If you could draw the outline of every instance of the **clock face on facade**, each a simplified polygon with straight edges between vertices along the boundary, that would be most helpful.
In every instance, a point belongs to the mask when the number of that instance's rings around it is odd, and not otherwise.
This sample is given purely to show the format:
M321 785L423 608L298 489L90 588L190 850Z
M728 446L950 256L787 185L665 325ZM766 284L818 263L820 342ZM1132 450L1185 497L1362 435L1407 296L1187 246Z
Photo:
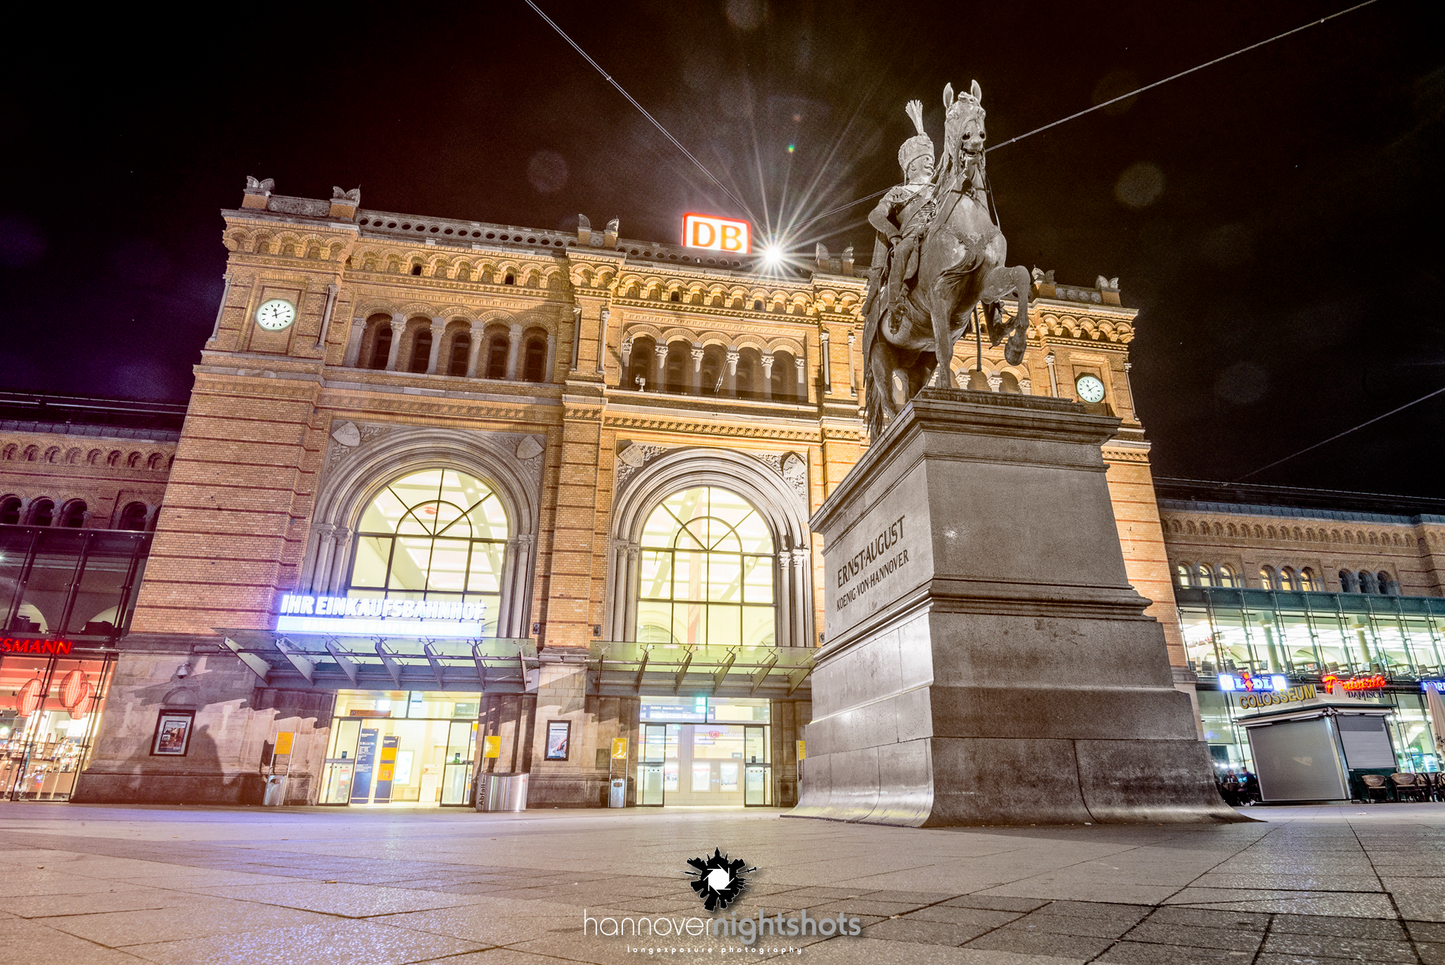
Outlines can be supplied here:
M1092 404L1102 401L1105 394L1105 389L1101 380L1092 375L1082 375L1076 381L1076 390L1078 398L1084 402Z
M257 310L255 318L258 326L268 331L280 331L292 324L296 316L296 310L294 305L285 299L270 299L262 304Z

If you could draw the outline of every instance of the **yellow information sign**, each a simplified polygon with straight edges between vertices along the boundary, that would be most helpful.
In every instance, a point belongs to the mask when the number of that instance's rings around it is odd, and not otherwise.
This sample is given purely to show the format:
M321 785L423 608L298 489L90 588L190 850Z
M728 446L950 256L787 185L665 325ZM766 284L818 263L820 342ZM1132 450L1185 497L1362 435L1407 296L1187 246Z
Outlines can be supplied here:
M294 732L283 732L277 734L274 752L277 755L288 755L292 753L294 737Z
M797 756L797 760L801 761L805 759L806 755L805 744L805 740L796 740Z
M612 752L611 756L613 760L626 760L628 757L628 738L622 737L612 738Z
M499 758L501 750L501 740L499 735L493 735L484 737L484 758Z

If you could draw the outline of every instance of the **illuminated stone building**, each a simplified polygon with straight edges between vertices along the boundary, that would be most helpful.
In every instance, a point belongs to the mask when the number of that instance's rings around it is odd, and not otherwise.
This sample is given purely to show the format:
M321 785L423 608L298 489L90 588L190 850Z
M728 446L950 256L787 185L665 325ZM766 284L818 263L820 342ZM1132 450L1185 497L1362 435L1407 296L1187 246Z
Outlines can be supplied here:
M613 778L625 779L628 804L793 804L827 578L807 520L867 446L860 413L863 271L846 251L768 270L752 257L623 238L618 227L548 230L364 210L355 191L320 200L275 196L268 182L249 181L240 208L224 211L228 267L222 303L199 365L170 470L143 577L106 687L100 729L77 787L78 801L260 802L267 776L285 777L274 793L289 803L467 805L477 772L528 773L530 806L598 806ZM1128 574L1164 627L1178 686L1192 694L1201 662L1186 653L1145 441L1127 381L1135 312L1120 305L1117 282L1070 287L1036 271L1028 349L1020 366L964 339L953 362L967 388L1079 398L1123 421L1104 453ZM115 517L121 494L86 496ZM15 481L14 493L33 500L41 490ZM1047 532L1021 536L1048 553Z

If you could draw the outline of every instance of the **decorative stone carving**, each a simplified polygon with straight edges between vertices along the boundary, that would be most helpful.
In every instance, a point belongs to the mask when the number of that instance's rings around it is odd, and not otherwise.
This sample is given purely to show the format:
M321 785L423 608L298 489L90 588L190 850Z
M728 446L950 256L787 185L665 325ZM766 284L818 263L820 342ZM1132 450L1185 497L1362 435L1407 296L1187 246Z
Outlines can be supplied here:
M360 201L360 188L358 187L348 191L333 185L332 201L344 201L352 204L359 205Z
M350 448L359 445L362 440L360 429L353 423L348 421L336 425L331 434L332 438L341 445Z
M633 443L619 453L616 474L615 489L620 490L628 477L635 471L660 454L667 451L669 447L639 443Z
M525 462L533 459L543 452L543 447L536 437L530 435L523 438L518 444L515 451L518 459Z
M260 180L248 175L246 178L246 186L245 191L249 194L259 194L269 196L273 190L275 185L274 179L270 178Z
M807 506L807 472L806 461L796 453L789 452L780 455L771 453L759 454L752 454L755 458L767 465L776 474L781 477Z

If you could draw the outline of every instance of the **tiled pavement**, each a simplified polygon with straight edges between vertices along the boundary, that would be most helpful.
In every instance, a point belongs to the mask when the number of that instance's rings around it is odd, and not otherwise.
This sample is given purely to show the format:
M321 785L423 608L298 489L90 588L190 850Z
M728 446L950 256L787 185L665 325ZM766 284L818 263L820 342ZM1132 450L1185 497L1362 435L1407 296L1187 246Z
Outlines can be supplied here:
M835 963L1075 963L1297 965L1352 962L1445 964L1445 804L1252 809L1260 822L1223 827L1095 826L913 830L783 819L775 811L547 811L488 816L460 810L132 808L0 803L0 961L22 965L116 963L324 963L328 965L435 962L457 965L750 961L782 957L824 965ZM763 938L745 952L729 939L640 939L583 935L583 918L704 916L684 877L685 861L716 846L756 866L747 895L726 914L860 918L862 937Z

